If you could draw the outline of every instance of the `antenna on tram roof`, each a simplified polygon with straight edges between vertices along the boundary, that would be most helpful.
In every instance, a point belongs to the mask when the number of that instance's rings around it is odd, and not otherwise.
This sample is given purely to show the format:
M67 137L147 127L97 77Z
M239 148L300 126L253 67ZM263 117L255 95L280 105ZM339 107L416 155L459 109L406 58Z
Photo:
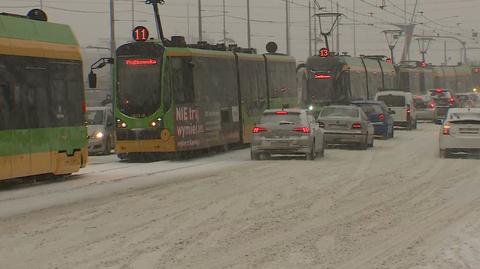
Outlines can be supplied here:
M165 38L161 21L158 4L162 5L165 4L165 0L145 0L145 4L149 4L153 5L154 10L154 14L156 22L158 34L158 38L163 42L164 42Z

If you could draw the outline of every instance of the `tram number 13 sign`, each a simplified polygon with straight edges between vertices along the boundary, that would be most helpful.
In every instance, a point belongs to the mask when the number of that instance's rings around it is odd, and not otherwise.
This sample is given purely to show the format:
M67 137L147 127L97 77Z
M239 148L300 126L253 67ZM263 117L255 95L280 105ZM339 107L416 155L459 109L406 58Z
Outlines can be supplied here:
M319 53L320 57L328 57L330 54L330 52L328 48L324 48L320 49Z

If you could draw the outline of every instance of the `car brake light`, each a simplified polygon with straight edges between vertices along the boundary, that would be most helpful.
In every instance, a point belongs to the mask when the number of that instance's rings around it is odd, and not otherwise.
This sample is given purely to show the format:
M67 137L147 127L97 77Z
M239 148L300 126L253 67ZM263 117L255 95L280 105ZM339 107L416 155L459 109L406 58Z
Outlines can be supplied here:
M444 89L440 88L438 88L434 91L437 93L443 93L444 91Z
M300 127L298 128L294 128L293 131L297 132L301 132L307 134L309 134L311 131L309 127Z
M385 119L385 115L383 114L379 114L378 117L379 120L383 122Z
M450 135L450 130L451 126L447 124L443 126L443 132L442 130L443 135Z
M429 107L433 109L434 107L435 109L435 104L436 103L432 102L429 104Z
M411 106L409 105L407 105L406 112L408 114L412 113L411 112Z
M361 123L360 123L356 122L358 123L353 123L352 128L353 129L361 129L362 127Z
M452 104L453 105L455 101L456 100L452 97L451 96L449 100L450 104Z
M286 115L289 113L286 111L278 111L274 113L277 115Z
M269 131L265 128L261 127L254 127L253 129L253 133L258 133L265 132Z

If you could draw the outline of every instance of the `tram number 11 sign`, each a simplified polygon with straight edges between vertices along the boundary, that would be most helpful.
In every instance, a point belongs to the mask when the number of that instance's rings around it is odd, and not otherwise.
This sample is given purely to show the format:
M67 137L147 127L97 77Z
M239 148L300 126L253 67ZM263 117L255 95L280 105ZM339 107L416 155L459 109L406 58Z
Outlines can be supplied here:
M132 35L133 35L133 39L138 42L139 41L147 41L149 37L149 32L147 28L143 26L138 26L134 28Z

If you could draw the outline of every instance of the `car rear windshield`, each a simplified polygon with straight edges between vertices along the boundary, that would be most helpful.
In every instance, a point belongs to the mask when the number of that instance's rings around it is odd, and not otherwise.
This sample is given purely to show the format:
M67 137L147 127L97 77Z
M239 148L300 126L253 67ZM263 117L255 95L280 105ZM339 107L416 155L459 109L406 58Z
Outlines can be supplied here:
M427 100L423 98L418 98L414 100L415 106L417 108L424 109L422 108L427 108L429 103L428 100Z
M346 117L357 118L359 115L358 109L353 108L335 107L328 107L324 109L323 108L321 115L321 117Z
M467 112L463 113L450 113L449 116L449 120L452 121L473 120L471 119L478 121L476 120L480 121L480 113L476 113L472 112L470 113Z
M431 91L430 95L433 97L438 98L450 98L450 92L446 91L440 92L435 91Z
M366 114L368 115L373 114L381 114L383 113L383 109L382 109L381 105L377 104L358 104L358 106L360 106L365 113Z
M439 106L450 106L450 102L449 99L445 98L435 98L434 100L438 107Z
M450 123L462 125L467 125L471 124L480 125L480 119L476 120L456 120L450 121Z
M288 123L292 123L294 124L301 123L301 118L300 113L295 113L289 112L285 114L267 113L263 114L261 118L261 122L262 124L269 123L277 124Z
M392 107L404 107L405 105L405 96L393 95L381 95L377 97L378 102L379 101L383 101L387 106Z

